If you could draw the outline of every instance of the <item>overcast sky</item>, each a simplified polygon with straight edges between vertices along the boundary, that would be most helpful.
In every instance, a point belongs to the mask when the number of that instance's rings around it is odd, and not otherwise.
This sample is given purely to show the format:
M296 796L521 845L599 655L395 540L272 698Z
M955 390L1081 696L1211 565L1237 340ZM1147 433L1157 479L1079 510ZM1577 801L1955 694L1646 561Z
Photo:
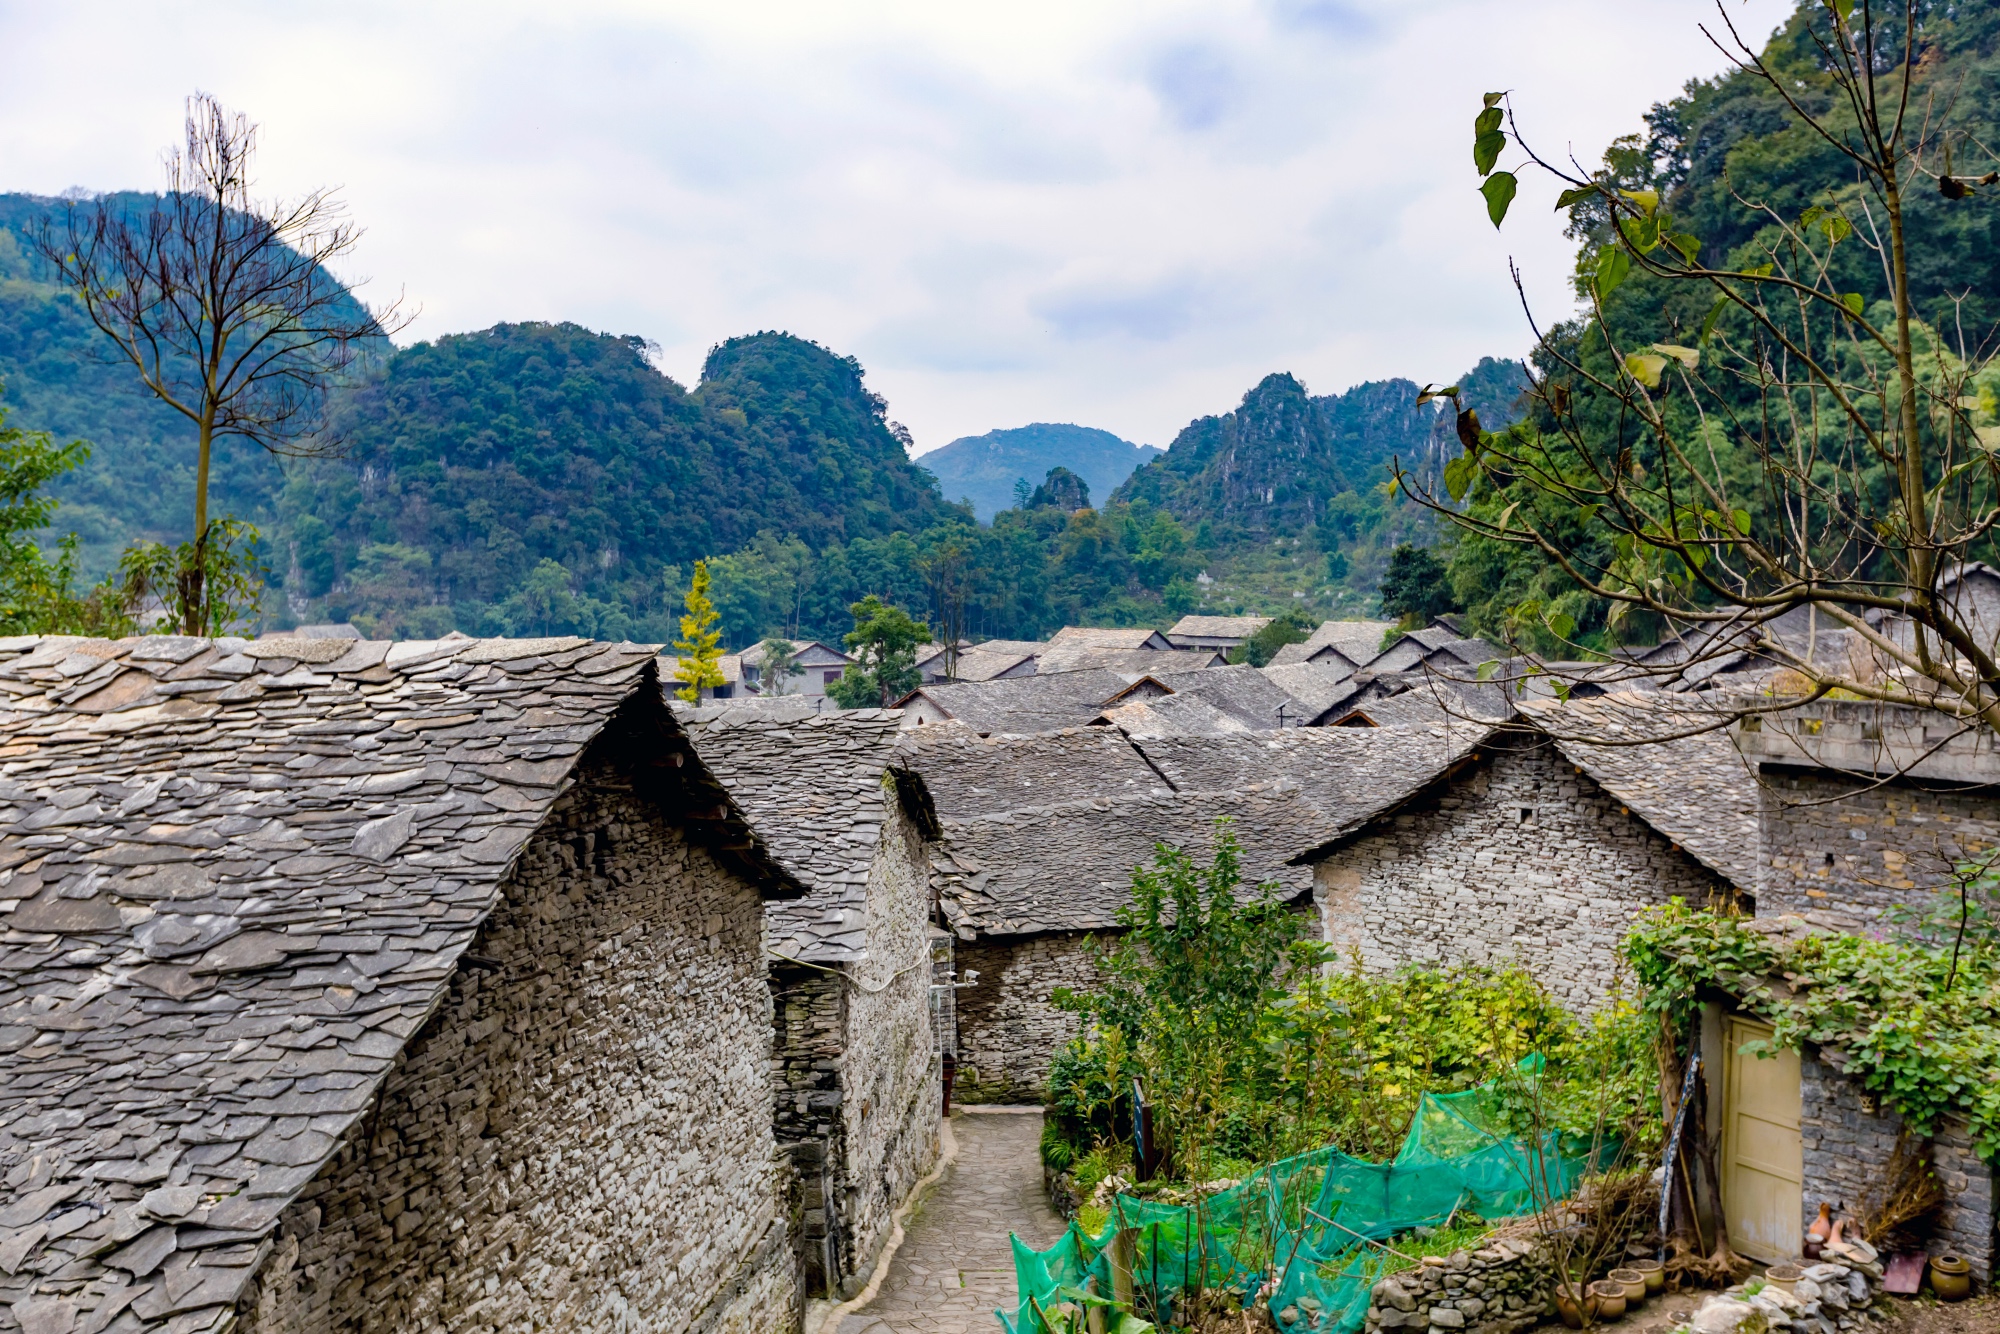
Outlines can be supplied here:
M1503 234L1487 224L1470 161L1470 126L1482 90L1512 88L1523 124L1545 149L1594 160L1652 104L1724 66L1697 26L1716 19L1712 0L1284 0L843 3L839 0L524 4L62 3L0 0L0 190L155 188L188 91L209 90L264 125L260 180L273 195L337 183L366 234L350 271L376 303L403 291L423 309L404 341L526 319L565 320L658 342L663 369L691 386L706 348L735 333L781 328L856 356L923 450L996 427L1069 420L1163 446L1192 416L1228 410L1262 374L1289 369L1318 394L1387 376L1445 380L1486 354L1520 355L1529 340L1506 273L1513 256L1541 313L1566 314L1569 254L1544 185L1529 182ZM1759 43L1791 7L1783 0L1726 0L1730 16Z

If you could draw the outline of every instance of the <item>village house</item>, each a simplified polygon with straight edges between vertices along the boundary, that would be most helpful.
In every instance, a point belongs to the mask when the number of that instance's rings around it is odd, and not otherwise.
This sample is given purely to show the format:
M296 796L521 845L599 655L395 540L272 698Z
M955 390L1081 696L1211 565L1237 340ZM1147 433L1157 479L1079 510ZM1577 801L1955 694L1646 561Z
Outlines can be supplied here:
M1305 729L1217 736L1143 738L1110 726L985 739L962 725L931 726L904 733L905 754L932 792L943 831L933 870L940 909L955 934L958 972L974 984L957 989L957 1096L968 1101L1039 1101L1053 1052L1078 1031L1075 1016L1054 1006L1054 989L1091 985L1097 939L1116 931L1134 868L1151 863L1161 842L1207 859L1219 817L1228 819L1241 846L1244 894L1267 882L1302 911L1310 911L1313 878L1301 855L1421 783L1468 751L1481 732L1437 720L1424 727L1357 730Z
M928 848L938 829L924 783L897 759L902 715L876 708L775 721L751 710L707 710L689 727L697 752L744 813L777 863L810 889L806 896L769 905L767 946L776 1014L773 1048L775 1132L799 1179L805 1280L814 1292L844 1297L866 1282L889 1231L891 1215L937 1157L942 1104L942 1051L932 1003L933 935ZM944 967L950 969L949 936L941 932Z
M1111 701L1134 694L1168 694L1168 688L1155 681L1103 669L975 682L962 682L923 686L896 702L895 708L905 714L907 726L915 727L957 721L978 734L1020 734L1051 731L1086 725L1099 716Z
M736 1332L795 1329L800 1304L772 1131L764 905L805 892L707 771L663 701L653 649L569 639L472 640L417 643L290 639L0 640L0 1051L0 1329L13 1334L414 1331L483 1327Z
M1184 649L1202 648L1226 651L1240 647L1272 622L1272 617L1242 616L1186 615L1164 633L1174 647Z
M968 646L959 654L948 675L942 655L917 664L926 685L948 681L979 682L1036 675L1038 668L1038 661L1047 644L1036 641L988 640Z
M1350 672L1360 669L1380 654L1385 636L1397 627L1394 621L1324 621L1304 642L1280 646L1269 664L1276 667L1310 663L1344 666Z
M1618 947L1636 912L1676 896L1698 903L1733 902L1756 891L1756 781L1721 731L1645 745L1616 744L1686 731L1656 692L1576 702L1523 701L1521 725L1489 724L1465 758L1310 852L1327 941L1384 971L1406 963L1519 962L1568 1005L1582 1011L1602 1003L1613 989ZM1422 695L1414 690L1376 706L1385 722Z
M1048 640L1048 649L1074 648L1127 649L1170 651L1176 647L1160 632L1143 628L1117 628L1064 626Z
M733 656L738 660L738 676L744 687L761 695L795 695L823 700L831 683L839 680L854 659L839 648L816 640L790 640L794 667L780 680L771 680L765 669L764 645L760 642ZM729 698L717 692L716 698Z
M1896 905L1919 907L1965 867L1983 862L2000 843L2000 755L1992 733L1913 706L1824 701L1783 713L1743 718L1734 729L1738 747L1757 768L1759 808L1759 927L1774 934L1897 929L1888 911ZM1820 1201L1853 1215L1887 1177L1903 1121L1845 1074L1846 1053L1807 1042L1803 1051L1748 1065L1740 1047L1772 1034L1736 997L1723 995L1706 1007L1704 1039L1713 1132L1722 1149L1724 1198L1732 1235L1748 1239L1739 1248L1757 1257L1793 1255ZM1972 1151L1963 1117L1948 1117L1928 1148L1947 1202L1930 1248L1963 1254L1983 1282L1993 1276L1997 1189L1993 1170ZM1757 1144L1740 1129L1755 1127Z

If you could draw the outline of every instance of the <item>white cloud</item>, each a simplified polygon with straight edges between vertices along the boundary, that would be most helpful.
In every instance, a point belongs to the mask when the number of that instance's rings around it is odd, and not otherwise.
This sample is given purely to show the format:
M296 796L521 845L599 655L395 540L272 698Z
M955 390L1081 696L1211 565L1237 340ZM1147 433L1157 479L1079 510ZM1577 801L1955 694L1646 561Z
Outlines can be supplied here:
M765 0L755 4L357 4L316 12L240 2L67 6L0 3L0 48L11 53L0 95L0 189L150 187L188 91L206 88L265 124L263 178L279 194L337 182L367 233L354 266L377 300L404 288L425 310L411 338L519 319L561 319L658 340L666 369L691 382L707 346L737 333L781 327L857 356L923 448L998 426L1067 419L1162 445L1192 416L1226 409L1265 372L1291 369L1319 393L1389 374L1439 380L1528 341L1506 269L1517 258L1540 311L1564 313L1569 249L1547 209L1553 192L1529 184L1501 236L1486 223L1469 162L1469 124L1483 90L1509 87L1531 132L1589 161L1654 103L1723 63L1699 31L1708 0L1606 6L1581 0L1303 0L962 5ZM1726 0L1739 28L1761 36L1790 10L1784 0Z

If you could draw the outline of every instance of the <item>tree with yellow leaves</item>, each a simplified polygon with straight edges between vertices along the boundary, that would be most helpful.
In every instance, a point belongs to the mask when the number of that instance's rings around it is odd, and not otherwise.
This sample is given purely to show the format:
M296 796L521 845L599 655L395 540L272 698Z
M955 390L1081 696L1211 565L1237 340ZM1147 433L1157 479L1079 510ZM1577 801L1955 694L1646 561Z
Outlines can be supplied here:
M681 638L672 643L679 656L673 678L682 684L676 692L677 697L691 703L697 702L703 689L720 687L726 683L718 665L720 654L720 632L716 628L719 616L709 595L710 577L706 561L696 561L686 601L686 611L680 618Z

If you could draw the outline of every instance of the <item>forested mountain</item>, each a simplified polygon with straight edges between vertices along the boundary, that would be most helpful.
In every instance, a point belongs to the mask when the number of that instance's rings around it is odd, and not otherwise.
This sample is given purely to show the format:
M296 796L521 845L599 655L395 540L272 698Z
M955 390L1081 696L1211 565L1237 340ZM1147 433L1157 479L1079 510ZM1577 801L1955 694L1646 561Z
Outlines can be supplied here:
M884 403L864 388L859 363L787 334L763 333L729 340L712 351L692 394L646 362L640 340L594 333L572 324L520 323L418 344L396 353L380 377L349 395L336 421L348 444L344 458L297 465L283 501L286 599L299 614L358 620L380 635L563 625L604 635L672 638L680 566L750 544L761 529L795 536L812 549L931 525L948 509L883 420Z
M91 442L91 460L51 488L62 503L58 526L79 532L84 567L92 576L110 567L123 545L138 537L179 541L191 536L196 448L194 425L147 392L134 371L90 321L79 304L52 284L45 267L26 244L37 221L55 216L61 201L23 194L0 194L0 377L12 425ZM270 524L285 474L280 460L260 448L233 438L217 442L211 491L212 512ZM151 196L131 193L112 196L112 204L150 205ZM378 354L390 351L385 338Z
M1597 178L1617 190L1660 192L1659 211L1698 243L1701 264L1738 272L1771 262L1770 246L1803 270L1809 266L1782 229L1810 230L1828 260L1829 290L1848 292L1888 327L1883 216L1839 148L1797 116L1786 97L1841 126L1853 121L1826 68L1829 7L1818 0L1802 0L1760 55L1787 90L1783 97L1753 71L1688 82L1681 96L1651 108L1641 125L1607 149ZM1951 199L1926 175L1913 175L1902 196L1918 346L1933 338L1943 357L1987 358L2000 340L2000 197L1984 187ZM1708 338L1704 325L1714 295L1706 286L1664 280L1637 266L1603 303L1605 320L1628 348L1659 341L1703 346L1703 378L1719 399L1709 405L1714 428L1676 419L1677 430L1709 432L1720 463L1743 479L1739 493L1753 526L1791 522L1768 503L1779 492L1757 481L1763 466L1743 438L1757 435L1764 408L1731 350L1757 345L1747 318L1723 311ZM1921 0L1907 137L1926 136L1926 168L1944 165L1938 144L1955 145L1957 173L1976 176L2000 165L1991 155L2000 145L2000 6ZM1661 627L1642 615L1611 627L1606 601L1588 596L1533 548L1466 537L1454 543L1448 570L1455 594L1480 633L1498 637L1517 623L1531 642L1554 648L1516 608L1541 605L1573 620L1578 643L1649 642ZM1546 351L1537 358L1572 390L1581 427L1596 441L1616 440L1630 427L1615 401L1569 374ZM1578 241L1577 273L1593 275L1610 234L1606 208L1595 196L1571 208L1568 233ZM1552 325L1551 350L1612 380L1619 374L1599 335L1573 320ZM1877 14L1885 96L1896 97L1905 21L1900 8L1887 17ZM1577 566L1606 568L1615 550L1603 526L1578 524L1565 531ZM1507 487L1475 486L1470 503L1495 516L1508 506L1544 504L1518 479ZM1893 513L1884 467L1868 463L1884 479L1878 513ZM1843 335L1827 351L1850 358ZM1825 243L1837 218L1843 240ZM1545 90L1516 89L1516 102ZM1694 411L1677 399L1674 413Z
M1223 544L1302 535L1324 519L1337 496L1368 491L1383 479L1388 461L1399 457L1407 469L1435 468L1458 449L1450 418L1434 405L1417 406L1418 385L1401 379L1363 383L1342 394L1315 397L1291 374L1276 372L1251 389L1234 412L1197 419L1179 433L1165 454L1134 473L1114 499L1148 501L1188 523L1209 523ZM1460 381L1467 405L1477 407L1490 429L1510 423L1524 380L1518 363L1486 358Z
M1093 498L1106 498L1138 467L1164 453L1157 447L1131 444L1107 431L1067 424L1039 423L1023 427L990 431L982 435L962 437L918 457L918 462L937 477L943 495L952 500L970 499L979 520L990 523L996 513L1016 504L1015 483L1025 481L1031 490L1042 482L1050 469L1063 466L1084 480Z

